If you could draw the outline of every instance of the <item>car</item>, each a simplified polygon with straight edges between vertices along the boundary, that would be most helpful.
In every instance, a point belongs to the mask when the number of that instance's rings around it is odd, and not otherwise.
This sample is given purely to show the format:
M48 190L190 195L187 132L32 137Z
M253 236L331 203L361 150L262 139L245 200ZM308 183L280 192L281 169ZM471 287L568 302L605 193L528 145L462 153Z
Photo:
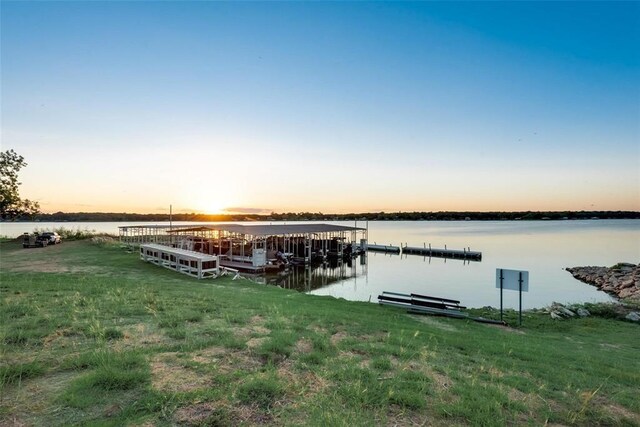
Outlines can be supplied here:
M55 232L44 232L39 235L39 239L45 240L46 239L48 244L58 244L62 242L61 238L59 234Z

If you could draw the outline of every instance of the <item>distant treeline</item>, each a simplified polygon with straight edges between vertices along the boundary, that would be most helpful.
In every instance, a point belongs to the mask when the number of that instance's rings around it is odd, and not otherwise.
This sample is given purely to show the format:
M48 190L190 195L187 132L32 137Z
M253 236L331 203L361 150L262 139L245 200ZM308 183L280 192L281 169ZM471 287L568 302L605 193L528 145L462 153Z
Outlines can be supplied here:
M415 221L422 220L439 221L452 220L456 221L467 220L565 220L588 219L640 219L640 212L634 211L569 211L535 212L528 211L524 212L380 212L337 214L330 214L306 212L294 213L248 214L235 214L213 215L194 213L179 213L172 216L173 221L194 221L198 222L217 221L299 221L308 220L339 221L343 220L348 221L391 221L402 220ZM164 213L152 214L88 212L72 213L56 212L49 214L41 213L29 219L23 218L23 220L47 222L92 222L137 221L150 222L169 221L169 214Z

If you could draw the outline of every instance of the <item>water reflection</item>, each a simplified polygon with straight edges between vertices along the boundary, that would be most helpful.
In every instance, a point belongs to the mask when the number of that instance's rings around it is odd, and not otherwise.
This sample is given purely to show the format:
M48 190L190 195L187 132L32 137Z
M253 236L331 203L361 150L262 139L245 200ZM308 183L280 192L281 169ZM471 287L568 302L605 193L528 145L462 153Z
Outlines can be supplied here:
M332 285L348 283L356 285L358 279L363 280L365 284L369 282L368 269L370 259L379 266L379 259L397 260L406 263L406 268L413 268L413 262L420 261L428 265L437 263L445 265L449 263L451 268L450 272L455 273L456 267L463 267L480 261L462 259L405 254L374 252L368 252L352 258L343 260L334 258L322 263L317 263L310 265L293 265L279 272L262 275L242 275L254 282L266 285L270 285L302 292L316 293L325 289L330 289ZM395 289L395 285L389 282L389 286ZM354 285L354 291L358 287Z
M365 253L355 257L346 259L330 258L324 262L307 265L293 265L277 273L273 273L247 277L251 280L257 283L276 286L286 289L296 290L302 292L309 292L323 288L335 283L367 276L367 257Z

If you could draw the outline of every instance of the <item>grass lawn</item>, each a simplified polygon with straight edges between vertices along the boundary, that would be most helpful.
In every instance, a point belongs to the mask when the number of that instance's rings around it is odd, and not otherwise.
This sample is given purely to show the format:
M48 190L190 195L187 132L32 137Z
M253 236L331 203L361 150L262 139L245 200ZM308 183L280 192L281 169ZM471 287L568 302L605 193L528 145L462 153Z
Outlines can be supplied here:
M640 425L640 325L596 317L557 321L540 312L526 312L523 328L507 328L461 320L410 315L393 308L308 295L229 278L201 281L140 261L136 253L127 253L120 245L83 240L40 249L23 250L17 242L1 242L0 305L0 425L137 425L141 426L292 425Z

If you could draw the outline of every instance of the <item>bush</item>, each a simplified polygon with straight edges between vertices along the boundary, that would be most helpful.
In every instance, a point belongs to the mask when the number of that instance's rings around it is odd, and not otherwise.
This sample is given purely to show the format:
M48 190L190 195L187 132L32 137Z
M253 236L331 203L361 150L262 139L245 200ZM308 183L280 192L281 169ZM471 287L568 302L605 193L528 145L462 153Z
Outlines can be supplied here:
M51 230L34 228L34 233L40 233L52 231L58 233L63 240L81 240L90 238L96 236L96 230L90 230L86 229L82 230L79 227L75 229L62 227Z
M584 306L590 313L593 316L611 319L616 319L625 317L621 309L620 305L612 303L585 303Z

